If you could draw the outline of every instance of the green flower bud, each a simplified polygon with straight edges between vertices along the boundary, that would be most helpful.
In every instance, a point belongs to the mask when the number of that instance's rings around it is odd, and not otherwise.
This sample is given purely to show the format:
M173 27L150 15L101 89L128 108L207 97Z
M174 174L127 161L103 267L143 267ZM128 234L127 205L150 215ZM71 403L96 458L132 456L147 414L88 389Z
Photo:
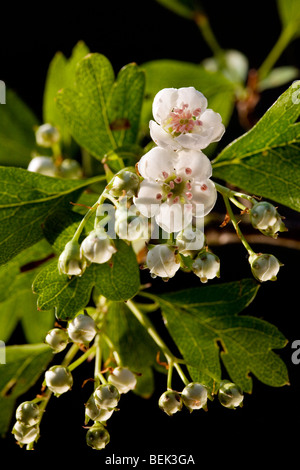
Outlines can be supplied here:
M114 409L117 406L120 399L120 395L118 389L112 384L103 384L96 388L96 389L94 393L94 397L96 405L100 408L102 408L110 411Z
M83 241L80 249L82 257L86 258L90 263L95 263L102 264L107 262L117 250L116 249L113 241L102 228L97 228L92 231L89 234Z
M86 441L89 446L96 450L100 450L104 448L110 441L110 436L107 430L101 423L97 422L88 430L86 437Z
M53 161L52 157L44 156L35 156L30 162L27 168L28 171L33 172L34 172L48 176L53 177L57 176L57 169Z
M77 241L72 240L67 243L64 250L61 254L58 261L58 269L61 274L66 274L70 276L75 275L82 275L86 267L86 260L82 256L80 252L80 247Z
M39 422L40 418L40 410L38 404L28 401L20 404L16 411L16 417L17 421L20 421L23 425L27 427L31 427L35 425Z
M99 408L96 404L94 396L94 392L88 400L85 406L85 410L86 416L94 421L105 422L111 417L114 411L115 410L108 410Z
M61 164L59 168L60 176L67 179L79 179L83 176L81 167L79 163L76 160L72 159L64 159Z
M21 444L28 444L36 440L36 439L39 435L39 427L37 424L33 426L25 426L21 421L17 421L14 426L12 430L12 434L13 433L16 440Z
M183 405L182 406L182 401L180 396L177 392L173 391L165 391L161 396L158 403L160 408L161 409L167 414L170 416L181 410Z
M68 334L71 340L76 343L80 343L87 344L92 341L95 336L97 332L95 321L88 315L82 314L78 314L73 320L69 322L68 327Z
M52 328L47 334L45 338L45 343L49 345L53 350L54 354L60 352L65 349L67 345L69 340L68 335L65 331L59 328Z
M254 204L254 205L250 211L250 219L253 227L261 231L265 235L277 238L277 233L287 230L283 222L282 223L282 218L277 211L277 209L271 204L265 201Z
M124 367L116 367L111 374L110 374L108 378L108 382L112 384L118 389L119 393L126 393L135 388L137 380L135 374L132 373L128 368Z
M45 381L48 388L55 393L56 397L68 391L72 387L73 383L73 378L71 372L69 372L67 368L59 365L51 367L45 374Z
M233 409L239 406L242 406L243 398L243 393L241 389L235 384L229 381L222 381L218 392L218 398L221 404L225 407L231 409Z
M53 126L50 124L46 123L46 124L41 125L36 131L35 135L37 144L42 147L47 148L52 146L52 145L57 143L60 139L60 134L57 128Z
M198 229L194 229L186 228L179 233L176 238L176 244L178 248L178 252L186 256L192 256L196 253L203 249L205 241L205 236L202 230Z
M110 194L115 197L119 197L125 195L129 197L135 196L138 190L140 181L138 175L132 171L124 170L123 170L114 176L107 186L107 188Z
M254 254L249 256L249 261L251 269L253 275L258 281L263 282L270 280L274 281L277 279L277 275L279 270L282 265L276 257L270 254Z
M192 382L186 386L182 392L181 397L182 401L187 408L191 411L197 409L206 408L207 400L207 389L202 384L198 383L194 383Z
M202 283L206 283L208 279L212 279L216 277L220 277L220 259L214 253L203 251L197 256L192 265L193 272L199 277Z

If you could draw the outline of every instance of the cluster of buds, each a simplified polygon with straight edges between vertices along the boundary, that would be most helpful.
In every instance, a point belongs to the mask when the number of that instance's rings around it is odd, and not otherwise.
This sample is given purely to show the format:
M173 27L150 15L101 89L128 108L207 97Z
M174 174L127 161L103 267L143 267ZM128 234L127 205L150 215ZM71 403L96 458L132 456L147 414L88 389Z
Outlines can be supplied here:
M83 314L79 314L72 320L68 322L68 326L66 330L57 327L50 330L47 334L45 338L45 343L49 345L52 349L54 353L58 353L65 349L70 342L82 345L86 348L94 338L97 332L96 324L93 318L86 313Z
M95 422L93 424L88 430L86 437L86 441L89 446L96 450L101 450L110 442L110 435L105 426L107 421L113 414L115 410L116 410L122 394L126 393L135 388L136 384L136 376L128 368L119 366L112 370L108 378L108 383L99 385L92 394L85 405L85 425L91 420Z
M21 447L25 444L30 444L37 440L40 433L39 424L41 417L41 412L38 404L33 402L27 401L20 404L15 413L16 421L13 427L12 432L15 438Z
M182 410L184 405L191 413L195 410L203 409L207 412L207 404L208 394L207 389L203 384L195 382L191 382L181 392L170 390L165 391L161 396L158 403L160 408L168 415L170 416ZM218 399L221 405L229 409L235 409L239 406L242 407L243 397L243 393L239 386L227 380L223 380L220 384L218 391Z
M192 227L183 230L177 234L174 244L168 243L152 246L148 246L149 249L146 260L146 265L150 272L152 277L160 277L167 280L175 275L180 268L191 271L200 278L201 283L205 283L208 279L212 279L220 276L220 260L215 254L208 250L205 240L204 232L200 229Z
M58 150L61 137L59 130L47 122L36 129L35 134L36 142L38 146L46 149L50 148L55 149L55 155L51 156L47 156L39 155L32 158L26 170L52 177L57 177L69 179L78 179L82 178L82 170L78 161L70 158L63 158L61 154L57 155L57 148Z

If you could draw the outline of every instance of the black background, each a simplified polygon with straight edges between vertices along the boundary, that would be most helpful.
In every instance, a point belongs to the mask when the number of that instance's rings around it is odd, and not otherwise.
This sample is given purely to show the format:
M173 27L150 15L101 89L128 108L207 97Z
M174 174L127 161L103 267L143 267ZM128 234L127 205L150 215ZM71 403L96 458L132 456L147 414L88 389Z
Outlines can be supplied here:
M209 412L195 412L190 415L186 410L170 418L158 409L157 402L160 395L165 389L165 377L156 375L156 392L147 402L131 393L121 398L120 411L107 423L112 440L105 450L97 453L86 447L83 425L83 405L91 391L91 387L80 388L82 381L94 373L83 366L74 373L75 384L72 392L51 400L41 425L41 436L31 460L42 462L47 456L50 462L81 457L103 465L107 456L137 456L147 459L150 454L191 454L198 465L204 463L214 468L218 462L227 465L256 465L262 458L270 462L280 457L285 457L285 464L292 464L292 456L297 449L297 424L299 417L300 367L291 362L292 342L300 337L298 290L300 258L299 251L272 246L269 250L284 263L276 283L267 283L262 286L257 297L245 313L256 315L275 324L290 341L285 349L279 352L289 370L291 385L277 389L261 384L254 378L253 394L245 397L244 408L233 411L222 408L217 402L209 403ZM40 118L44 83L49 63L58 49L68 56L78 40L84 40L92 52L100 52L108 57L117 72L123 65L132 62L140 64L149 60L166 58L198 62L211 54L194 24L166 10L154 1L148 0L137 2L126 1L94 2L85 1L80 4L70 4L51 2L37 5L8 3L1 5L0 56L0 79L6 82L7 87L13 88ZM280 33L280 22L277 14L275 1L265 1L233 2L206 1L202 2L211 20L212 26L223 48L236 48L246 54L253 68L259 67ZM244 249L239 245L228 245L213 249L222 259L221 279L212 282L225 282L251 276ZM180 288L199 284L197 278L179 274L167 284L158 279L153 281L153 289L158 292L164 290L172 291ZM285 51L277 64L299 66L299 40L295 40ZM12 436L1 442L2 456L8 455L12 461L26 451L17 447ZM257 113L264 113L284 89L266 92L257 109ZM220 148L242 132L235 116ZM288 237L292 237L297 215L283 207L281 213L290 217L291 227ZM265 247L256 247L256 251L266 251ZM23 398L32 399L32 392ZM144 281L150 281L143 272Z

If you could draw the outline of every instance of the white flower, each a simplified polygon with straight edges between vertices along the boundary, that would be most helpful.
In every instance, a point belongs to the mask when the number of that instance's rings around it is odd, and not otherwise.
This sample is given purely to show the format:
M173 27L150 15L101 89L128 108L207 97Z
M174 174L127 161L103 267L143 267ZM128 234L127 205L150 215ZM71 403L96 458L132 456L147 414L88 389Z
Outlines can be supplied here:
M249 260L252 273L255 278L260 281L263 282L270 280L274 281L277 279L277 275L282 264L274 255L270 254L254 254L249 257Z
M199 254L192 265L193 271L196 275L200 278L201 282L206 283L208 279L212 279L220 276L220 261L218 257L213 253L204 251L204 252Z
M137 207L133 204L128 208L126 204L126 198L123 198L115 211L115 231L120 238L130 241L140 240L141 239L145 241L149 239L149 234L148 219L144 216L139 213ZM125 203L122 202L124 199Z
M88 236L82 241L80 250L82 255L89 261L95 263L101 264L107 262L117 250L116 249L113 242L109 237L104 230L97 228L90 232Z
M207 100L204 95L193 87L177 88L165 88L158 92L154 99L152 109L153 116L155 121L151 120L149 125L151 137L156 144L162 147L170 147L175 150L182 148L186 148L198 150L206 148L210 143L219 141L225 132L225 128L220 115L212 110L207 108Z
M175 152L171 149L156 147L151 150L141 158L138 164L138 171L144 179L141 183L137 197L133 201L142 215L149 217L155 216L156 223L168 233L180 231L191 223L193 217L203 217L211 211L216 201L217 193L213 182L209 179L212 173L212 167L210 161L201 151L189 150L182 150Z
M203 231L199 229L186 228L177 235L176 240L176 244L178 248L178 252L186 256L192 254L193 252L202 250L204 246L205 240L205 236Z
M157 245L149 250L146 260L146 264L150 271L152 277L158 276L167 279L172 278L176 273L180 267L180 264L175 254L174 249L166 244L160 244L162 245Z

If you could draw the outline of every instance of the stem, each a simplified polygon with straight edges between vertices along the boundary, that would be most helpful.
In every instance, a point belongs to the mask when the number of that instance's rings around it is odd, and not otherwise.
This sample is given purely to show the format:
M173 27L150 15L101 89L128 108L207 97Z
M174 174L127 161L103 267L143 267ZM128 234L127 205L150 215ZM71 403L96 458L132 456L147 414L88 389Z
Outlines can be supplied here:
M173 365L176 369L178 373L185 385L190 382L185 375L180 366L178 362L184 362L174 356L168 347L161 338L146 315L141 312L133 301L129 300L125 303L131 311L144 328L146 329L148 333L159 347L161 349L167 360L169 365L168 376L168 384L170 384ZM169 371L171 367L171 373Z
M96 354L95 367L94 372L95 384L95 388L97 388L100 384L106 384L107 382L105 378L101 372L102 368L102 356L101 341L101 337L99 333L96 336L95 340Z
M174 362L170 360L169 365L167 379L167 388L168 390L172 390L172 375L174 366Z
M294 23L289 23L282 31L277 41L268 55L258 70L259 81L260 80L264 79L269 73L272 69L274 65L277 61L294 36L296 31L296 27Z
M243 211L246 207L237 201L236 202L235 197L238 197L247 200L253 204L257 203L256 202L255 198L249 195L233 190L230 189L218 183L214 182L214 184L218 192L224 196L225 196L230 199L234 199L232 202L239 207L243 207Z
M116 362L119 367L120 365L121 367L122 363L121 359L114 345L110 339L106 334L102 333L102 336L103 338L106 342L112 352Z
M229 216L237 234L242 243L248 252L249 256L255 254L254 250L252 249L241 231L239 227L239 225L233 213L229 200L227 196L223 195L224 202Z
M96 348L96 346L94 345L90 348L75 361L68 366L68 369L70 372L76 368L80 365L90 356L95 352Z
M220 46L211 27L208 17L204 13L199 13L195 15L195 20L196 24L200 30L204 39L212 51L214 55L219 62L222 68L226 68L226 64L225 55L223 50Z

